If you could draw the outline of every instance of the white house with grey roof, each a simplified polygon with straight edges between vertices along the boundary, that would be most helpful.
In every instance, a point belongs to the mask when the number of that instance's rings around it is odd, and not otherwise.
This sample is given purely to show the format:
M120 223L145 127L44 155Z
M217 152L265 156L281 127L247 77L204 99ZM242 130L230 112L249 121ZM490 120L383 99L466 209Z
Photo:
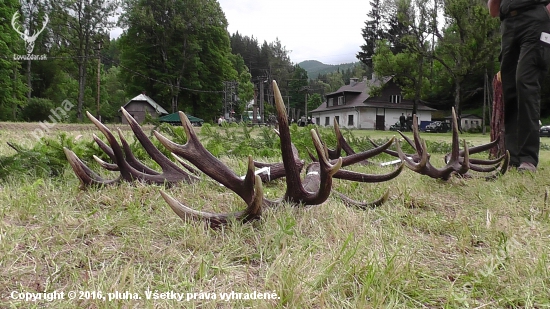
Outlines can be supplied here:
M315 124L322 126L333 126L333 121L337 121L340 127L347 128L386 130L392 125L399 123L399 119L402 114L406 116L412 113L413 105L413 101L405 99L403 97L401 88L393 81L393 77L375 78L368 80L365 78L361 82L356 78L352 78L349 85L342 86L335 92L326 95L326 101L317 108L311 111L311 117L315 118ZM417 106L417 116L420 121L432 121L432 112L436 110L420 103ZM379 96L371 96L369 91L375 87L382 87Z

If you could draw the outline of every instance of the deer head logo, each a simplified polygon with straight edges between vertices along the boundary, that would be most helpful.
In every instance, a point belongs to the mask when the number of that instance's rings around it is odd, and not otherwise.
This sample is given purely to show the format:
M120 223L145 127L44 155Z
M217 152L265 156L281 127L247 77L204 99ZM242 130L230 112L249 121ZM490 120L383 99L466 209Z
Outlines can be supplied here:
M34 31L32 35L29 35L29 33L28 29L25 29L23 33L19 30L19 26L16 22L19 17L20 16L18 12L17 12L13 15L11 23L13 28L20 36L25 42L26 49L28 54L32 53L35 45L35 41L38 36L45 28L49 21L49 18L47 14L45 17L45 21L44 19L42 30L41 28L38 32Z

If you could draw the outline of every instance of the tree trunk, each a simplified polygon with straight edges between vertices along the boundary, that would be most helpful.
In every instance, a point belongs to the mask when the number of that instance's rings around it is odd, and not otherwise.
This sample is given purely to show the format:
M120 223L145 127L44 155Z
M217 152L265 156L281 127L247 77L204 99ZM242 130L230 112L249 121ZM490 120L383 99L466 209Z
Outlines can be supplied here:
M419 63L419 74L415 87L415 98L413 102L413 109L412 113L417 115L417 109L418 103L421 97L421 92L423 80L423 57L421 57Z
M489 152L490 158L497 158L505 153L505 146L504 123L504 106L502 94L502 84L497 75L495 75L493 79L493 106L492 113L491 130L490 134L491 142L499 138L499 141L496 147L491 148Z
M84 97L86 81L86 75L87 59L84 55L84 59L78 63L79 77L79 81L78 79L79 85L78 103L77 112L77 117L79 122L82 122L83 118L83 111Z
M27 73L26 71L27 77L27 84L28 88L27 95L27 100L30 100L32 96L32 74L31 65L32 61L28 59L27 64Z
M455 78L455 94L454 107L457 118L457 123L459 131L462 133L461 120L460 122L461 114L461 108L460 104L461 98L461 83L458 78Z

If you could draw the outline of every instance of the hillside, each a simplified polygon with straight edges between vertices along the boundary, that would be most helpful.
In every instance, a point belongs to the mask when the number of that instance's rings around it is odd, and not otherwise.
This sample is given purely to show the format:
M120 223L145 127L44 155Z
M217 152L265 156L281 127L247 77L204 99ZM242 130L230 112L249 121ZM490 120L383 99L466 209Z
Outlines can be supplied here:
M299 63L297 65L307 71L309 79L316 79L319 74L325 74L335 72L339 69L343 71L353 67L359 64L359 62L351 63L346 63L337 65L333 65L325 64L321 62L314 60L307 60Z

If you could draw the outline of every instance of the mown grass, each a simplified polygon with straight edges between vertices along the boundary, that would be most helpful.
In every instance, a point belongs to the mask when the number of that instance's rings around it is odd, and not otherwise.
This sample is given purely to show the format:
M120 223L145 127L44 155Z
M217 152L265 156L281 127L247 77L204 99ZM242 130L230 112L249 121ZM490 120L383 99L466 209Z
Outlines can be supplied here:
M98 189L78 190L79 182L68 167L60 178L42 179L15 176L0 185L0 307L13 308L372 308L540 308L550 307L550 207L546 198L550 180L550 151L542 150L539 171L535 174L510 172L494 181L453 178L445 183L406 170L397 178L386 183L364 184L336 181L334 188L358 200L375 200L389 188L390 200L379 208L363 210L347 207L336 196L319 206L301 207L285 204L273 209L266 209L261 220L250 224L235 223L221 230L210 230L201 222L184 222L172 212L159 195L161 189L194 208L221 212L240 209L244 206L236 195L206 179L198 184L164 188L133 183ZM142 300L111 300L86 299L27 302L10 298L13 292L89 291L138 293ZM190 293L218 298L185 300L146 299L146 291ZM220 300L220 293L240 293L262 292L276 293L277 300ZM266 184L265 189L270 198L281 197L284 191L284 181ZM223 157L224 161L241 175L245 169L245 159ZM2 131L1 154L9 153L4 142L18 136L22 133ZM354 169L371 173L387 173L392 169L367 166ZM427 139L450 141L450 134L422 134ZM358 131L353 134L368 134L375 139L390 136L376 132ZM442 154L433 153L433 164L443 165ZM488 141L488 136L474 135L476 141ZM278 158L262 158L273 161Z

